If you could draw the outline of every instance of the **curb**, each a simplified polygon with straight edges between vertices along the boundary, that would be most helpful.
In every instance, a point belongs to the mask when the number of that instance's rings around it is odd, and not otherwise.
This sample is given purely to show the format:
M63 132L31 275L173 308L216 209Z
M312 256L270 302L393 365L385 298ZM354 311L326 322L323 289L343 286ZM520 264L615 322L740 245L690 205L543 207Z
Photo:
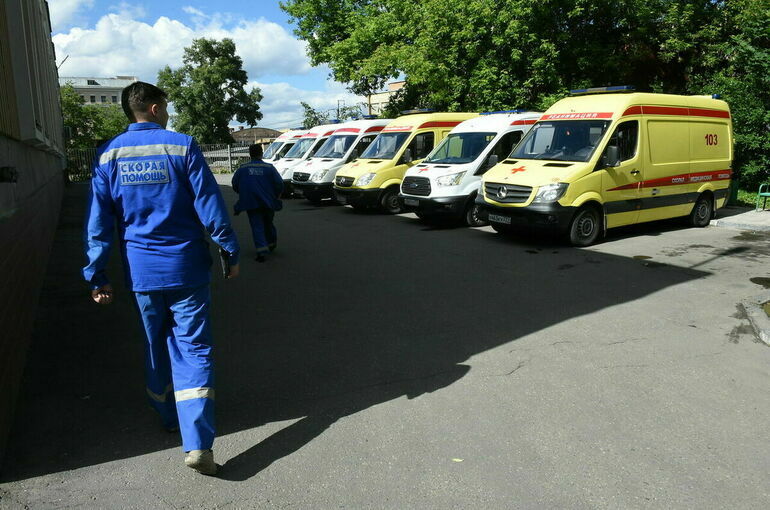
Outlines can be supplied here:
M710 221L710 226L715 227L723 227L744 230L770 232L770 224L766 225L754 223L744 223L735 221L731 221L728 219L717 219Z
M757 338L770 347L770 318L763 308L763 304L770 302L770 291L762 294L752 299L743 301L742 303L748 319L756 334Z

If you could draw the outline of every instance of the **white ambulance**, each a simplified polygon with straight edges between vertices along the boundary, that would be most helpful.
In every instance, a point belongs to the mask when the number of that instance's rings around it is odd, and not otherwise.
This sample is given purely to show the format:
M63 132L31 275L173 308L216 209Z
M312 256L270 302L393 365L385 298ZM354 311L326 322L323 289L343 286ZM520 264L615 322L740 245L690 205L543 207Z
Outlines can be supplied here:
M338 121L333 123L316 126L304 133L282 159L272 164L282 177L284 182L284 193L292 192L291 179L294 168L299 164L312 156L323 144L330 135L336 130L340 123Z
M333 198L333 184L337 171L345 164L358 158L375 138L392 119L367 118L359 120L350 121L340 125L312 157L296 166L293 173L292 182L293 189L312 202L317 203L326 198Z
M273 164L280 159L285 156L287 152L291 149L300 137L308 131L305 130L290 130L283 133L278 137L264 150L263 157L263 161Z
M415 212L419 217L424 218L442 215L462 219L469 227L483 226L487 222L479 216L479 207L475 202L483 174L500 161L505 160L522 137L540 117L543 113L518 110L486 112L477 117L464 121L455 127L443 141L420 163L407 170L401 185L399 199L404 210Z

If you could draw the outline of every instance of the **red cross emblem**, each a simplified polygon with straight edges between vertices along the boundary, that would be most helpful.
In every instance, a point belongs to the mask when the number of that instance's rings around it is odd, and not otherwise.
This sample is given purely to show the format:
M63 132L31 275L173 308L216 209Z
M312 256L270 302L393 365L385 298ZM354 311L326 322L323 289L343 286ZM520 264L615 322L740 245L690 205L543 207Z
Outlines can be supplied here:
M429 170L429 168L421 168L417 171L422 172L424 172Z
M525 167L524 166L520 166L520 167L511 169L511 174L516 174L516 173L525 171Z

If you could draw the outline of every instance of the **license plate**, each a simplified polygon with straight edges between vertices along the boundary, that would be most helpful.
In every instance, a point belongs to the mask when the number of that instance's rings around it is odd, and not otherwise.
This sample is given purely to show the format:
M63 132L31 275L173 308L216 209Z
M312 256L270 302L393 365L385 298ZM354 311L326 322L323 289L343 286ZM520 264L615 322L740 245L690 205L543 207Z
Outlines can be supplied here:
M346 197L345 197L338 194L336 196L336 201L341 204L346 204L347 202Z
M500 215L494 214L489 214L488 217L489 221L492 222L511 225L511 218L507 216Z
M404 204L407 206L419 206L419 200L415 199L405 198L404 200Z

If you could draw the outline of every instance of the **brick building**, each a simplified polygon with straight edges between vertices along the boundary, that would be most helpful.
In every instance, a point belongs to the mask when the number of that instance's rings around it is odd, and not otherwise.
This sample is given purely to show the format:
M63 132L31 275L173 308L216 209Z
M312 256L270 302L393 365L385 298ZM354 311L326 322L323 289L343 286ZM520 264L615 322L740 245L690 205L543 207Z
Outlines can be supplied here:
M0 458L3 455L28 348L38 300L59 215L63 188L64 142L57 72L47 2L43 0L0 0L0 389Z

